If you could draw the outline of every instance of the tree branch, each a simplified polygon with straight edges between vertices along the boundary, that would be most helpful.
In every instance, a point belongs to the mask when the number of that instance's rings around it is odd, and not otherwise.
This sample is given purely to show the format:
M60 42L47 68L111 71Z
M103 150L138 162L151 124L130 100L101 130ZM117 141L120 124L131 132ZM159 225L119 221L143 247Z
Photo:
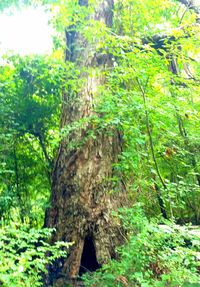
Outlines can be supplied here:
M194 12L195 12L196 16L196 23L199 24L200 24L200 1L198 0L176 0L178 1L182 4L186 6L186 7Z

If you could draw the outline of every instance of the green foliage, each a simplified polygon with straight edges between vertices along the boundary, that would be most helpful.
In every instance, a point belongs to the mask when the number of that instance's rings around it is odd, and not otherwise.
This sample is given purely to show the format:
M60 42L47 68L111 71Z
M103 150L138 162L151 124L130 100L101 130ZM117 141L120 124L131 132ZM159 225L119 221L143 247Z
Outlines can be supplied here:
M6 107L13 111L10 117L13 121L13 125L18 126L18 134L22 135L25 133L29 133L36 136L39 134L44 137L44 134L53 123L51 122L56 121L55 117L58 113L59 104L61 99L61 89L63 85L63 81L64 67L60 61L41 56L29 57L21 58L17 56L13 56L7 59L7 65L1 66L2 74L2 95ZM4 79L9 76L8 82ZM8 99L8 94L11 97Z
M24 226L20 228L16 228L12 226L6 226L1 228L0 237L0 285L3 287L20 287L43 286L43 277L47 270L46 268L47 264L51 264L55 259L65 256L68 248L71 245L68 243L61 242L57 242L53 245L50 245L47 241L52 234L53 230L47 229L43 229L39 230L33 229L28 230Z
M5 63L0 68L1 72L0 79L0 106L1 112L0 117L1 143L0 148L1 152L0 177L1 181L0 194L0 216L6 220L12 219L14 220L29 221L32 226L39 224L43 224L44 210L48 201L51 180L50 177L55 151L58 145L59 139L58 131L61 99L61 95L65 85L66 69L64 65L60 60L46 56L29 56L22 58L18 56L11 56L4 59Z
M115 6L116 12L115 25L115 29L119 32L128 35L136 37L140 37L146 35L154 35L157 33L162 32L166 30L166 28L173 27L178 25L179 18L177 14L177 5L168 0L163 3L163 1L146 1L138 0L140 1L128 0L124 1L118 0Z
M128 242L118 251L120 259L114 260L90 277L89 274L85 280L86 286L112 287L117 286L173 286L192 286L199 285L199 255L198 250L199 238L191 234L190 229L186 227L181 229L167 222L161 226L151 218L166 216L179 223L191 222L196 224L200 223L200 169L199 82L199 26L193 24L195 20L195 13L181 5L177 6L178 1L126 0L115 1L113 26L109 28L101 21L97 21L90 17L99 1L89 1L89 7L79 6L78 1L36 0L30 4L46 3L52 14L51 24L57 29L54 38L56 51L49 57L34 56L22 58L15 56L5 58L5 64L0 67L0 142L0 182L0 216L2 222L19 221L37 227L43 225L44 211L47 206L51 183L51 173L57 147L61 139L70 139L68 150L78 149L91 138L95 139L103 132L111 133L117 130L122 140L123 151L119 156L119 161L114 164L115 176L113 182L122 179L132 202L142 202L146 216L137 208L121 210L120 216L123 221L128 234ZM44 266L61 254L46 243L44 239L39 240L42 246L34 247L39 237L46 238L48 234L33 230L28 233L24 231L5 228L2 232L2 243L0 253L2 273L0 279L5 286L39 286ZM60 108L67 111L68 103L76 105L81 104L77 96L84 83L83 74L90 79L101 77L105 78L105 83L92 94L94 113L68 125L59 127ZM64 31L73 35L82 34L91 49L85 51L87 58L94 62L94 66L83 67L75 62L63 64L58 58L66 46ZM0 2L0 9L8 8L9 4L28 5L30 1L13 1ZM73 136L76 132L81 135L78 142L73 140ZM67 53L76 48L67 45ZM44 256L49 250L52 255L48 259ZM110 65L104 66L104 59L109 60Z
M155 287L174 286L194 286L200 284L199 265L200 267L199 256L199 251L198 247L200 242L200 237L190 232L189 227L181 228L168 222L159 226L157 222L149 221L137 205L130 209L122 209L120 212L120 217L123 221L128 234L128 242L118 250L119 260L113 260L93 274L88 274L85 276L84 283L87 287L97 286L101 287L126 286Z
M82 71L92 78L103 74L107 80L105 85L98 88L97 92L93 96L96 116L82 119L62 129L63 135L70 137L76 130L85 129L85 137L76 142L70 141L69 149L77 148L87 141L88 137L96 138L99 132L118 129L123 136L123 152L119 156L120 162L115 164L116 176L123 176L127 190L134 201L144 202L148 216L157 215L161 212L169 218L175 218L180 222L188 222L199 223L200 217L199 205L200 195L199 142L200 132L198 123L199 119L199 100L197 96L199 92L199 67L198 58L199 48L197 44L199 39L198 28L194 25L195 15L182 5L177 6L177 1L146 1L115 1L114 20L112 28L108 28L102 21L97 21L89 17L98 1L89 1L89 7L79 6L77 1L58 1L52 4L51 9L53 16L52 22L58 33L56 37L58 45L66 44L63 37L63 29L70 33L81 33L91 46L88 56L100 62L109 55L112 68L106 67L102 73L102 67L91 67ZM92 125L88 132L88 123ZM154 40L160 37L160 41ZM76 70L80 70L79 65Z
M93 33L89 35L98 35L95 44L98 57L108 54L112 55L112 63L114 67L105 71L107 82L105 86L100 88L95 97L96 103L95 111L100 115L99 119L95 119L97 129L114 128L120 130L124 140L123 151L120 157L120 161L115 167L116 171L124 177L127 189L134 201L144 201L148 215L152 216L159 213L161 208L159 201L162 200L168 217L175 218L179 221L199 223L200 178L198 145L200 136L198 124L199 118L199 64L197 59L199 51L197 44L198 38L195 27L190 26L194 18L186 12L182 20L191 30L174 29L184 12L184 8L180 5L180 10L175 14L174 2L168 1L163 6L160 2L142 1L137 4L133 1L117 1L113 27L112 31L102 25L100 30L99 25L93 26ZM156 45L151 37L155 33L163 33L164 25L155 25L162 22L166 18L165 23L169 28L164 36L165 40ZM172 41L168 39L167 34L176 38ZM146 40L148 44L143 44L141 38ZM177 71L171 69L174 63ZM93 43L92 37L86 38ZM96 68L93 74L99 73ZM141 10L141 15L135 12ZM189 75L188 68L192 70ZM186 36L189 31L190 37ZM130 26L132 24L132 35Z

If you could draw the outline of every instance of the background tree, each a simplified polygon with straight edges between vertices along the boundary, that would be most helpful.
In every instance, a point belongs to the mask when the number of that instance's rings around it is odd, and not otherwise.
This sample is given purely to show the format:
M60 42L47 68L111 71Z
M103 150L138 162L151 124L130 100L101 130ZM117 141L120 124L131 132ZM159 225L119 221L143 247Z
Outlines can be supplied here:
M20 58L19 56L13 56L3 60L6 62L1 67L1 75L0 79L1 87L1 99L0 101L1 113L1 189L0 205L2 219L10 219L14 220L17 218L24 222L28 221L32 225L43 225L43 213L48 203L49 192L51 183L51 175L54 152L57 145L59 136L58 131L59 107L61 101L62 83L66 70L60 61L40 56Z

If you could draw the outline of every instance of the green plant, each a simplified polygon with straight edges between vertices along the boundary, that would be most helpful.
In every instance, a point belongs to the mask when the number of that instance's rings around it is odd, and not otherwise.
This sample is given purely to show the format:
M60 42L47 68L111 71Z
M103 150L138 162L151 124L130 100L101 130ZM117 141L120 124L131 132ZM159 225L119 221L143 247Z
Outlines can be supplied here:
M50 264L55 260L61 257L66 256L68 247L71 245L65 242L57 242L53 245L49 244L48 240L54 230L47 229L43 229L39 230L33 229L28 230L27 228L23 226L19 228L17 228L10 226L6 226L1 228L0 233L0 286L7 287L31 287L42 286L42 282L43 276L47 271L46 266Z
M157 222L149 221L143 213L140 207L134 206L133 208L120 210L119 216L124 223L128 236L128 242L118 250L119 260L113 260L93 274L87 274L84 278L85 285L88 287L111 287L136 286L145 287L184 286L184 284L200 284L199 268L200 264L198 257L198 246L200 242L200 238L190 233L188 228L181 228L167 221L160 226Z
M1 183L0 192L0 218L9 223L10 219L28 223L33 227L40 226L43 224L44 211L47 205L50 189L53 159L59 140L58 130L59 124L59 110L61 102L61 93L65 85L66 67L59 59L48 56L31 56L21 57L17 55L4 56L4 63L0 65L0 107L1 111L0 118L0 179Z

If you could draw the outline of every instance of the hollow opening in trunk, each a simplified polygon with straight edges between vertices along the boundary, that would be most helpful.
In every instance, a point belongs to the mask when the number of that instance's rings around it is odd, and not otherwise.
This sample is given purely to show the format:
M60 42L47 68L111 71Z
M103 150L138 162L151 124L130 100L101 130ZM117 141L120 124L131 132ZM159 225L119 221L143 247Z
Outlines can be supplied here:
M91 236L87 236L85 239L82 255L81 259L81 263L79 271L79 275L81 276L83 274L87 272L92 272L96 270L101 267L98 263L97 261L95 248L92 237Z

